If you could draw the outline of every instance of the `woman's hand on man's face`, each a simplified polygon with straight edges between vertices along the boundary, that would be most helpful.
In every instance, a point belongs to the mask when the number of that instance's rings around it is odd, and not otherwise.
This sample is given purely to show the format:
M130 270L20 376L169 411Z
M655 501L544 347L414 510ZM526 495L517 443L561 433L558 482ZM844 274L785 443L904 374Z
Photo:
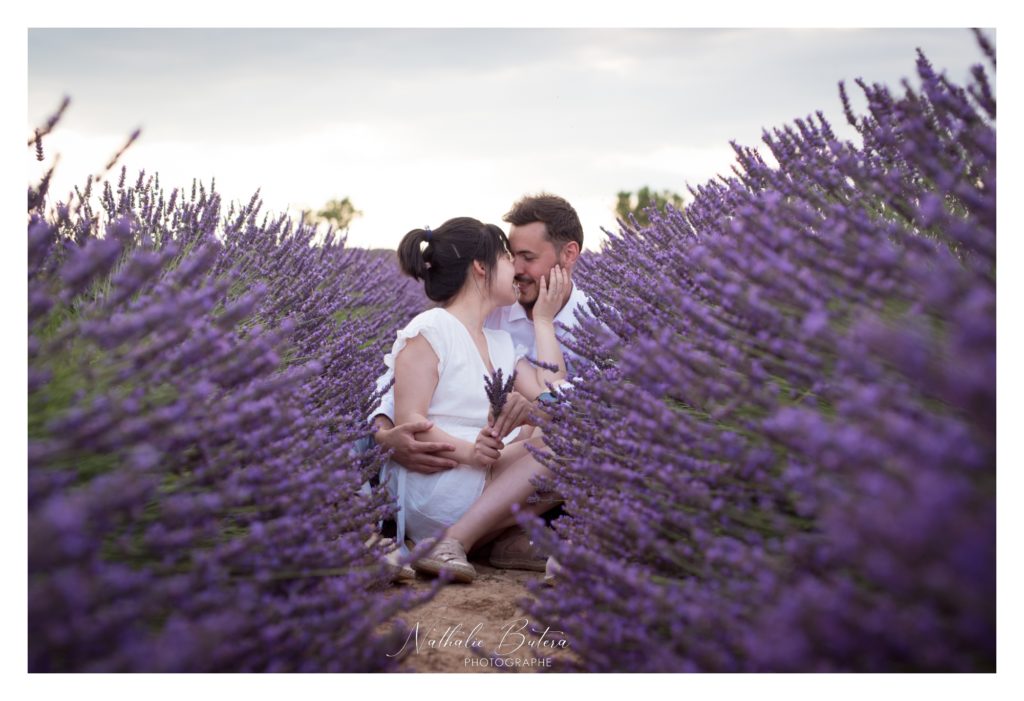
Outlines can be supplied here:
M568 273L559 264L551 269L549 276L541 276L539 283L539 291L537 300L534 305L532 314L534 322L541 321L552 321L563 305L563 297L569 285Z

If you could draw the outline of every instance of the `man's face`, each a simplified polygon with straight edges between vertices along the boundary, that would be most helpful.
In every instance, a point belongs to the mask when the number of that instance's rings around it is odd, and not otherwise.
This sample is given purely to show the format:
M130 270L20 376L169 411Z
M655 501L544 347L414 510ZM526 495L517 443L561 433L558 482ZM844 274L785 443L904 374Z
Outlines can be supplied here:
M520 226L512 225L509 236L510 246L514 257L515 281L519 289L519 303L526 308L531 308L538 298L540 277L549 277L551 269L560 262L554 245L548 238L545 224L541 222L534 222Z

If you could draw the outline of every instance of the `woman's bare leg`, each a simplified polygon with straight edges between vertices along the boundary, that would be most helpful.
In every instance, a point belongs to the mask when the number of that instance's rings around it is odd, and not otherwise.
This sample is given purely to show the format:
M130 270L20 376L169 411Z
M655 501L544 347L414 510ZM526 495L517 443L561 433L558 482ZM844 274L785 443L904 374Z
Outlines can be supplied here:
M449 528L446 535L457 539L468 553L474 546L485 543L497 536L500 532L515 524L515 518L511 511L512 504L520 504L521 510L540 515L560 503L556 495L540 495L539 503L527 504L527 498L536 493L536 488L529 480L536 476L550 477L552 472L527 451L524 442L509 446L492 468L492 477L481 495L460 519ZM527 441L539 447L543 446L539 436Z

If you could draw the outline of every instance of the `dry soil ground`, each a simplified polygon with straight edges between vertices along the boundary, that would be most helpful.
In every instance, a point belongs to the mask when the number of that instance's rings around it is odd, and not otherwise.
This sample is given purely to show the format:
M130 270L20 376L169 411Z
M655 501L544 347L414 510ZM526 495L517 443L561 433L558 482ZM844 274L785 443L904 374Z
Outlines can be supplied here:
M557 659L572 659L571 639L564 648L558 646L551 632L545 633L545 626L528 619L518 601L532 597L524 585L530 581L540 581L542 573L519 570L496 569L486 564L486 558L474 556L470 559L479 574L472 584L448 583L431 601L400 615L412 630L401 657L400 670L413 672L492 673L516 673L557 670ZM431 581L418 575L416 580L395 584L395 592L408 587L427 589ZM466 647L473 644L490 654L494 659L482 659Z

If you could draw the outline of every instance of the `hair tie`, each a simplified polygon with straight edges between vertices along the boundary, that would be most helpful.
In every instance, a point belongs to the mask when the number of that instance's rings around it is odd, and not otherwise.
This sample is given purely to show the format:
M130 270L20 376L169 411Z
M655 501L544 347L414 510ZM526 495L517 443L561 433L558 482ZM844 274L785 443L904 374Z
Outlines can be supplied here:
M428 242L432 241L432 232L429 226L425 226L425 238Z

